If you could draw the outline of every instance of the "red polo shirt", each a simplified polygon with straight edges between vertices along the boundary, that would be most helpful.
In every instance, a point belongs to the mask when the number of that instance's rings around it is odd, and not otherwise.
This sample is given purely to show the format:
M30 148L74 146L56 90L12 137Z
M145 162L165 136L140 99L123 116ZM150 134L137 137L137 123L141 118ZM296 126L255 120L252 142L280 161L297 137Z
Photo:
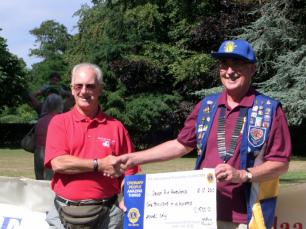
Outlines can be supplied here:
M238 106L232 109L228 106L225 92L222 93L218 100L218 107L216 115L214 119L208 139L205 157L201 165L201 168L215 168L218 164L223 163L219 156L217 145L217 134L218 120L220 112L220 106L224 105L226 108L225 133L226 149L229 150L231 138L239 113L240 107L252 107L255 96L255 90L251 89L242 100ZM246 204L244 189L244 184L238 184L226 182L217 182L217 220L230 221L236 223L247 223ZM278 107L272 123L266 150L264 157L265 160L274 161L289 162L291 151L291 139L285 115L280 106ZM196 147L196 130L195 130L197 115L200 108L200 103L198 103L195 108L186 120L183 128L178 135L177 140L184 145L194 148ZM241 135L238 139L233 156L227 163L238 169L240 168L240 158L239 151L242 137Z
M86 159L104 158L108 155L119 155L133 152L133 146L127 131L124 127L121 122L101 112L93 119L87 117L80 114L75 106L71 111L57 115L52 119L48 128L45 157L45 163L46 167L51 168L51 160L56 157L62 155L71 155ZM116 194L120 193L120 185L121 179L113 179L106 177L101 173L93 172L85 172L87 173L69 174L55 173L51 183L51 187L56 194L71 200L96 199L100 199L110 197ZM131 169L127 170L126 175L134 174L139 171L139 166Z

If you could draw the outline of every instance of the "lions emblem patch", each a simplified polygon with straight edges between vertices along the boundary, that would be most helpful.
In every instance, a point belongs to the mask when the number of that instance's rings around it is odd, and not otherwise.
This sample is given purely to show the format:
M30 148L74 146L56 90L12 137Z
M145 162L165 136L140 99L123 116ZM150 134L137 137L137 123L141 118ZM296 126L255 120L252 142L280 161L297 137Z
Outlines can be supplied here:
M212 183L213 183L214 179L214 175L212 173L208 173L207 176L207 180L209 184Z
M254 126L250 126L249 128L248 135L248 140L252 146L257 147L261 146L265 141L266 129L266 128Z
M128 212L128 217L129 221L133 224L137 223L140 217L140 214L138 209L136 208L131 208Z

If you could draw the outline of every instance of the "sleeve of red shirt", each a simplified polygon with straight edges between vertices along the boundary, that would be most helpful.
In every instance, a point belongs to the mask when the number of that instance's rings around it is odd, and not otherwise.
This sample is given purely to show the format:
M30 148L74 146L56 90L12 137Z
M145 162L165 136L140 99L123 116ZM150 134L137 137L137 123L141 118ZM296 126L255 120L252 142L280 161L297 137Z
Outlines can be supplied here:
M194 109L189 115L185 121L184 126L181 130L177 137L177 141L184 145L189 147L194 148L196 147L196 132L195 128L197 119L197 115L199 111L201 103L200 101L195 107Z
M45 154L45 158L44 163L47 168L51 168L51 160L56 157L61 155L68 154L65 152L70 152L67 148L67 144L65 126L63 123L64 122L61 118L61 116L54 116L50 122L47 133L46 143Z
M288 162L290 159L292 147L290 134L286 118L284 113L281 107L279 106L275 114L271 127L270 133L268 139L266 152L264 158L269 161L275 161Z

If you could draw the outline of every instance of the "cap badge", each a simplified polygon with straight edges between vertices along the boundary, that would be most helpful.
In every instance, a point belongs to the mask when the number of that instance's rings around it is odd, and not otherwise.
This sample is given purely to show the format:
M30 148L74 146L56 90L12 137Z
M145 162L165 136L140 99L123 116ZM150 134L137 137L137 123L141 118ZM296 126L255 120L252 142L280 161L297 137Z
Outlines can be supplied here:
M224 51L229 53L235 51L233 50L237 47L233 41L230 41L226 42L226 43L224 47Z

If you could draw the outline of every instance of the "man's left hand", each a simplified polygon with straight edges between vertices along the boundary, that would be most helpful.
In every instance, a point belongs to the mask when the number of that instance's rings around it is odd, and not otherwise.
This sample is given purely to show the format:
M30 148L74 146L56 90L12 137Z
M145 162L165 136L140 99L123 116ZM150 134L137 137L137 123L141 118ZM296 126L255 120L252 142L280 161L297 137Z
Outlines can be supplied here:
M241 183L245 182L247 178L246 176L246 172L243 170L238 170L231 166L231 165L224 163L222 164L218 164L215 169L215 173L217 181L224 182L224 181L228 182L237 183Z

